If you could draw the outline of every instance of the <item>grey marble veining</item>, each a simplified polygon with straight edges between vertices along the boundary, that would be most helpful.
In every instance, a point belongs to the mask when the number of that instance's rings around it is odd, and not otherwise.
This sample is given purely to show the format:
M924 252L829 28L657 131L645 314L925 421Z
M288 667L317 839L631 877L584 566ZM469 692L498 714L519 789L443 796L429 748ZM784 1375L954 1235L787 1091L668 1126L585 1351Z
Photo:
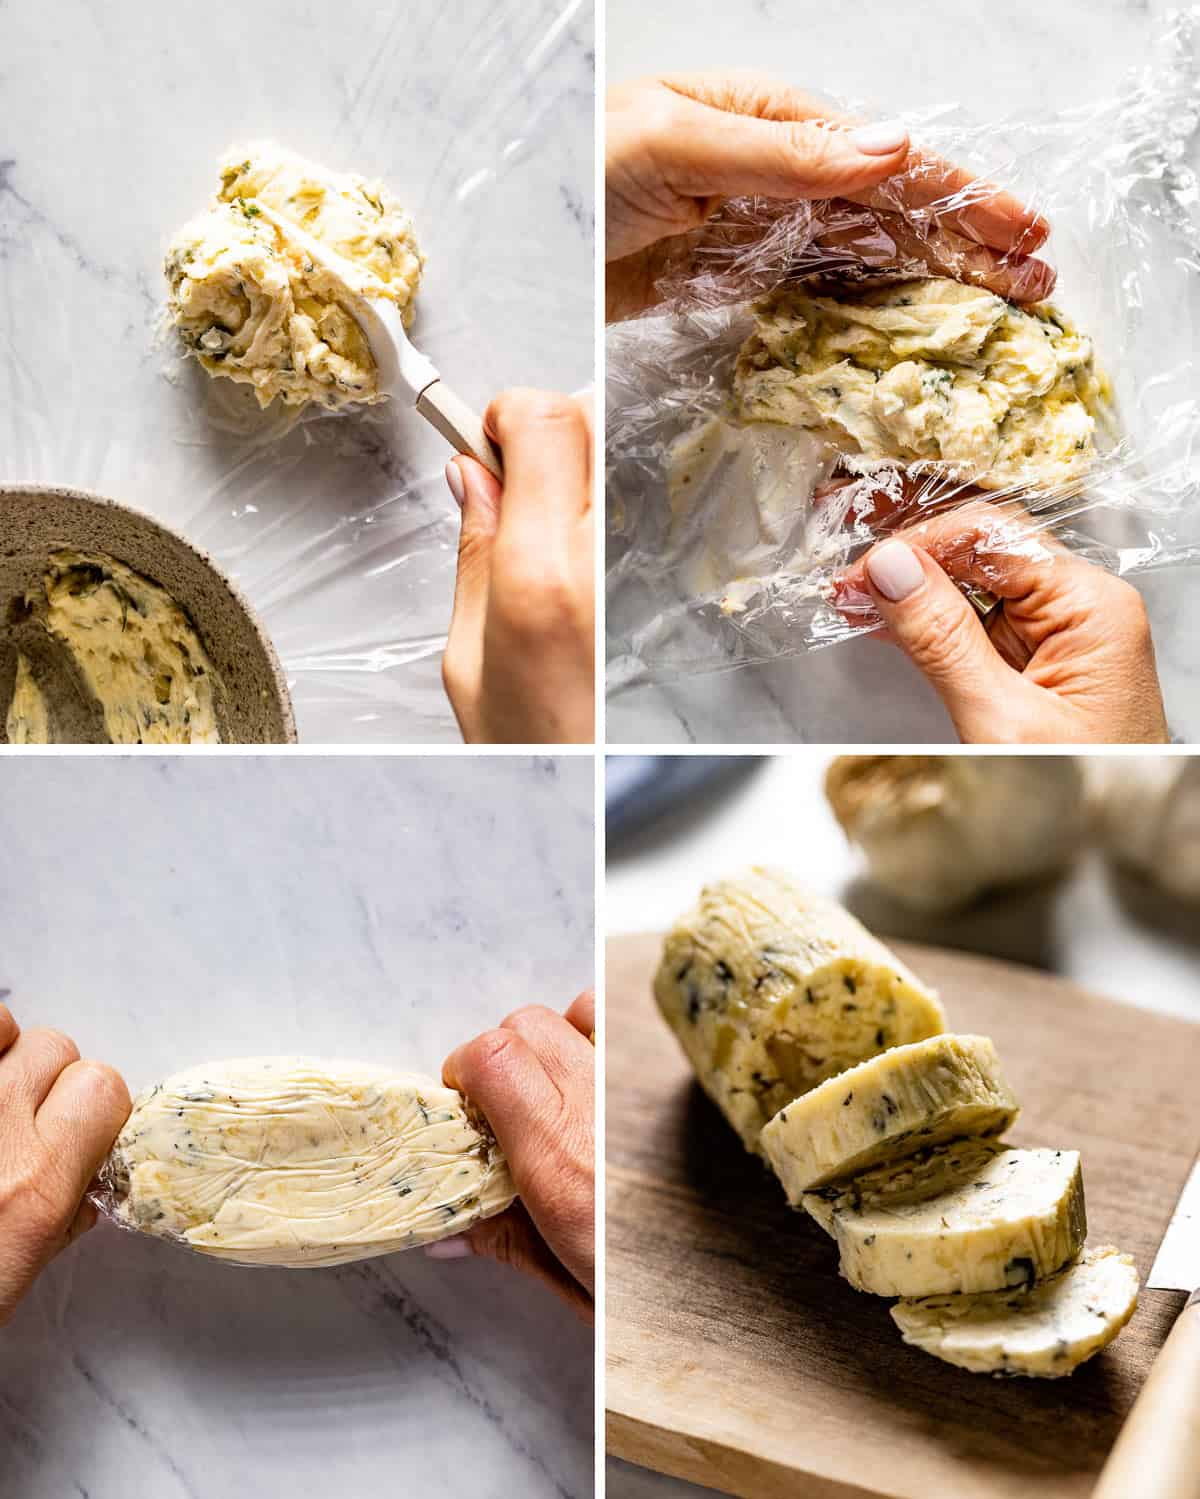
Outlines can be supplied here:
M21 1024L54 1024L122 1071L133 1090L175 1068L224 1055L292 1051L385 1059L437 1074L446 1052L526 1002L562 1007L592 979L593 775L591 758L9 758L0 777L0 984ZM592 1335L546 1290L480 1259L434 1263L418 1251L318 1272L228 1267L102 1223L54 1264L0 1335L0 1496L4 1499L222 1499L237 1492L305 1499L371 1492L579 1499L592 1494Z
M1168 0L1067 0L1054 6L1019 0L999 11L934 0L915 11L880 0L864 0L852 7L760 0L698 10L684 0L667 0L648 11L629 0L609 0L606 53L610 82L656 71L729 66L763 68L807 88L862 102L877 113L909 112L941 103L959 103L979 120L1034 118L1113 94L1132 67L1144 64L1172 6ZM760 666L620 692L607 705L607 737L610 743L705 742L907 743L953 740L949 719L931 691L898 652L868 641L858 641ZM1195 660L1197 568L1183 567L1134 577L1150 612L1171 729L1178 739L1200 739L1200 675ZM1192 321L1200 319L1199 291Z
M232 145L271 138L321 163L383 178L412 214L428 263L412 335L454 389L478 407L510 384L577 390L593 379L593 22L591 0L501 0L485 6L413 0L395 7L345 0L333 10L309 0L218 1L199 11L117 0L99 7L81 0L10 0L0 7L0 480L82 485L149 511L212 553L262 613L292 682L301 736L307 741L450 742L459 738L438 675L452 592L458 517L442 476L449 448L414 412L391 405L287 427L279 412L260 413L249 390L209 378L162 334L162 253L172 233L205 205L217 181L217 160Z

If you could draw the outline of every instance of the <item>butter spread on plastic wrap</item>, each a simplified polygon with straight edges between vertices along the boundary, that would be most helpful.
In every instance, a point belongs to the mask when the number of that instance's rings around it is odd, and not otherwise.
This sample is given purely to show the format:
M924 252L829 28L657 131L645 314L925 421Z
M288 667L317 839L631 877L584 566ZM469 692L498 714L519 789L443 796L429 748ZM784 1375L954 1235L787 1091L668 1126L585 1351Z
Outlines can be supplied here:
M421 1075L353 1062L284 1056L220 1061L178 1073L140 1094L102 1175L108 1189L102 1205L123 1225L184 1243L201 1253L242 1263L299 1267L329 1265L390 1253L458 1233L508 1207L516 1193L505 1159L486 1124L455 1091Z
M737 410L744 420L780 423L815 430L865 458L954 465L956 479L994 490L1030 484L1057 487L1079 478L1095 455L1095 427L1109 400L1106 383L1095 367L1092 343L1048 303L1020 309L987 291L942 277L816 296L791 286L776 291L755 306L756 329L739 352L734 383Z
M184 343L209 373L251 385L262 407L278 397L287 405L318 403L330 409L379 400L374 359L351 309L347 288L332 271L319 266L288 235L288 225L296 226L369 276L373 295L394 302L408 325L424 262L409 217L384 186L351 173L337 173L268 144L230 153L222 163L220 186L208 209L176 234L166 256L170 316Z

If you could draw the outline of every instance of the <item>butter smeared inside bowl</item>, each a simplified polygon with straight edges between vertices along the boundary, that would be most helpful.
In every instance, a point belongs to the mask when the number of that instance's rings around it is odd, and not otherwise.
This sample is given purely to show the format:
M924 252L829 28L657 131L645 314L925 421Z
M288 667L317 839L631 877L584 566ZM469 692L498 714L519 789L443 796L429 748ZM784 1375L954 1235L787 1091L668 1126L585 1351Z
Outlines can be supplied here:
M11 744L71 742L78 736L65 726L60 734L55 702L63 697L82 699L99 718L100 738L118 744L213 744L221 742L216 705L222 684L191 619L162 587L109 556L63 549L49 556L37 582L28 588L8 624L17 639L15 671L5 714L6 737Z

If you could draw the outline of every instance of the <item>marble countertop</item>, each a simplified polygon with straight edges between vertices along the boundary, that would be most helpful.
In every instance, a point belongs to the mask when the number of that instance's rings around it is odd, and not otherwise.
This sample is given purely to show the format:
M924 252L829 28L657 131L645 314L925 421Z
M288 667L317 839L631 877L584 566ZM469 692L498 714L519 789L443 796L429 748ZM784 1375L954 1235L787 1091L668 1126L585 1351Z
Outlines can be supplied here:
M1015 0L1002 11L935 0L921 6L919 19L884 0L862 0L850 10L831 4L796 5L787 0L748 0L699 12L685 0L667 0L649 10L628 0L609 0L606 48L607 76L614 81L657 70L723 67L767 68L804 86L870 102L882 113L958 101L977 119L1034 117L1112 94L1132 66L1142 65L1172 6L1171 0L1071 0L1049 7L1032 0ZM688 679L668 686L638 686L613 696L607 707L607 739L610 744L773 742L838 743L953 742L953 729L936 696L899 653L865 639L764 665ZM1200 671L1191 645L1200 626L1200 593L1195 566L1136 578L1149 608L1171 729L1178 739L1200 740ZM1192 322L1200 318L1200 289Z
M611 932L661 930L691 904L701 884L752 863L772 863L801 872L808 883L839 898L880 935L968 949L1058 974L1103 995L1200 1022L1197 939L1194 912L1179 911L1108 869L1100 857L1089 853L1059 885L995 897L954 918L921 918L906 912L864 882L862 858L848 845L825 800L821 786L829 755L813 748L784 757L747 758L745 775L609 849L606 885L606 929ZM608 1499L678 1499L707 1492L610 1458L608 1465Z
M236 144L271 138L325 165L383 178L412 214L428 263L412 335L457 392L478 407L510 384L577 390L593 380L593 22L591 0L498 0L484 8L417 0L395 7L345 0L333 12L311 0L220 1L198 11L119 0L98 7L81 0L12 0L0 8L0 481L81 485L150 512L211 553L242 587L275 640L292 686L301 738L309 741L456 742L459 734L440 685L440 655L451 606L458 518L442 475L450 449L413 411L389 405L285 428L278 412L262 415L248 389L210 379L162 333L162 253L173 232L208 202L223 152Z
M437 1074L446 1052L525 1002L564 1007L592 978L593 772L591 758L25 757L7 759L0 810L0 984L21 1024L54 1024L122 1071L133 1090L167 1072L214 1056L290 1051L384 1058ZM417 1251L327 1270L281 1271L227 1266L103 1223L52 1265L0 1336L0 1494L6 1499L220 1499L239 1492L305 1499L396 1491L502 1499L590 1499L593 1486L592 1334L547 1290L488 1260L433 1262Z

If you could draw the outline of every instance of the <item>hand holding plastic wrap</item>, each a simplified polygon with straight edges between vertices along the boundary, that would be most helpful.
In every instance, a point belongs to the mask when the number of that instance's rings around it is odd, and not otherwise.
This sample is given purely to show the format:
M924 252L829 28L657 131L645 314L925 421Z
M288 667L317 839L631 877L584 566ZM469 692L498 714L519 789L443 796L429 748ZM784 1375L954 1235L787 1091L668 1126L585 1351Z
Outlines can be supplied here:
M1200 196L1188 158L1199 118L1195 82L1200 9L1174 17L1155 57L1119 96L1039 121L969 124L957 109L935 109L907 121L914 146L904 172L860 195L866 201L741 198L655 249L655 313L610 330L608 413L610 683L615 688L780 657L879 627L872 599L846 572L881 536L982 501L997 520L987 547L967 540L986 592L987 555L1038 556L1059 543L1118 574L1200 556L1200 329ZM1016 248L1052 258L1058 271L1054 302L1014 306L993 293L1028 299L1053 283L1044 261L989 250L971 219L999 182L1053 229L1046 248L1026 234Z

